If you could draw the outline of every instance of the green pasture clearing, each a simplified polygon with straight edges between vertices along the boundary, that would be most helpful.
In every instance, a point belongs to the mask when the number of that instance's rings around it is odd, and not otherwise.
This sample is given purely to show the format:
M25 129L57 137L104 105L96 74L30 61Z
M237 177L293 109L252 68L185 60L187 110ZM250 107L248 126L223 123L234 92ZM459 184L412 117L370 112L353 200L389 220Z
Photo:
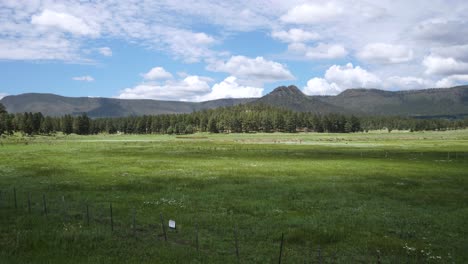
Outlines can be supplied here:
M238 229L239 258L241 263L278 263L281 233L285 236L282 263L316 263L321 258L325 264L335 260L340 263L376 263L379 255L383 263L453 263L468 262L468 130L440 132L375 131L370 133L342 134L299 133L295 134L198 134L187 136L149 135L100 135L88 136L66 135L27 137L16 136L0 138L0 263L237 263L234 230ZM178 224L177 232L169 229L168 242L164 242L160 213L166 221L173 218ZM111 232L109 203L113 206L114 231ZM90 211L90 226L87 225L86 204ZM46 199L48 214L44 215L43 194ZM136 228L132 229L133 209L135 209ZM13 188L17 192L17 206L15 210ZM31 198L31 213L28 212L28 193ZM199 250L195 247L198 232Z

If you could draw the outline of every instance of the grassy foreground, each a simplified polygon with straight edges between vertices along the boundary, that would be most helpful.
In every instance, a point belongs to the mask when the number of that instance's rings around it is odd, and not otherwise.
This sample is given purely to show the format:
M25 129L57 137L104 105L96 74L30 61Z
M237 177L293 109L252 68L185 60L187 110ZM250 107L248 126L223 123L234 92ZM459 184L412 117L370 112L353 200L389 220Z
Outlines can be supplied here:
M458 131L414 133L404 132L377 132L353 134L244 134L219 135L201 134L185 137L158 135L137 136L131 135L67 136L25 138L19 136L0 139L0 263L237 263L236 238L240 263L278 263L281 237L284 232L282 263L332 263L376 263L379 257L382 263L468 263L468 131ZM167 243L161 226L161 213L166 227L169 219L177 221L177 231L167 230ZM111 232L110 202L113 211ZM43 197L46 201L47 215L44 211ZM15 209L14 188L17 196ZM31 202L29 213L28 194Z

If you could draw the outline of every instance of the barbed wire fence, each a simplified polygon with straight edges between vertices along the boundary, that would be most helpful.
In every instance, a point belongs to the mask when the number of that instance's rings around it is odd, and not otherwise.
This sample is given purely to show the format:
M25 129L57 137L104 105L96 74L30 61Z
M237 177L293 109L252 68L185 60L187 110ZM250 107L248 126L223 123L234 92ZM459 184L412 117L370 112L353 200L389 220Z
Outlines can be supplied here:
M166 245L168 250L175 247L180 248L185 248L193 253L192 257L199 258L202 263L205 256L216 256L222 259L228 259L234 263L248 263L257 261L258 256L252 256L251 248L248 255L243 248L248 240L253 228L242 229L236 224L231 227L224 228L204 226L202 221L194 219L188 223L167 223L170 219L162 212L152 212L156 217L139 217L139 213L147 216L148 212L142 212L133 207L124 206L120 207L118 203L94 202L86 199L78 202L74 200L69 202L64 196L59 197L52 195L55 199L51 198L45 193L41 195L37 193L26 192L13 188L0 190L0 210L3 218L25 217L31 219L40 219L47 225L62 225L65 231L77 224L81 227L76 232L91 229L105 236L111 236L119 241L133 240L137 243L152 240L156 243ZM313 244L312 241L300 246L294 243L288 243L288 233L284 232L280 234L272 234L272 238L268 251L270 263L393 263L456 263L452 261L453 255L443 261L434 256L430 256L409 251L405 256L387 256L378 251L359 254L342 249L326 249L319 244ZM249 247L253 244L248 242Z

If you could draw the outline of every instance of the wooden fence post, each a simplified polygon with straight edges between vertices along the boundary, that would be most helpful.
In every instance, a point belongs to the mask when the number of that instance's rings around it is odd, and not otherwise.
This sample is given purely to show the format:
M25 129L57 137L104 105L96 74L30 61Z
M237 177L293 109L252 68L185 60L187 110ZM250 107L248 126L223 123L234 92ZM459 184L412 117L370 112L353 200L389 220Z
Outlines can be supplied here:
M160 217L161 221L162 229L164 236L166 243L167 241L167 235L164 223L164 221L162 213L160 213Z
M240 263L239 248L238 238L238 234L237 225L234 230L235 242L235 248L236 252L235 250L237 261L237 263Z
M90 225L90 221L89 210L89 206L90 205L86 204L86 216L87 224L88 228Z
M16 210L17 208L17 199L16 190L15 186L13 190L14 196L14 206Z
M199 251L199 235L198 226L198 222L195 223L196 239L195 237L196 241L195 241L196 243L196 248L198 253Z
M47 216L47 207L45 194L43 194L43 211L45 216Z
M67 210L66 201L65 203L65 198L66 197L62 196L62 206L63 220L64 222L68 221Z
M133 224L132 223L133 230L133 236L136 237L136 211L134 207L133 209L133 222L132 220Z
M110 203L110 219L111 229L112 233L114 231L113 216L112 203Z
M318 245L317 257L318 261L319 264L322 264L322 257L320 245Z
M28 213L31 214L31 196L29 192L28 195Z
M279 259L278 263L281 264L282 258L283 245L284 241L284 233L282 233L280 244L280 250Z

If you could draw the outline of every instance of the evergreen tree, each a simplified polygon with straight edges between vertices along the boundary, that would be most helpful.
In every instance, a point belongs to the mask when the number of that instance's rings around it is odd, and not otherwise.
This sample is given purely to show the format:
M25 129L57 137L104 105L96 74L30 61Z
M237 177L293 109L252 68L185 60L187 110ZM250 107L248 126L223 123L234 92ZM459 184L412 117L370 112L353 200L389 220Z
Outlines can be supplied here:
M90 128L91 128L90 124L90 120L86 113L83 113L83 114L75 118L74 126L74 130L76 134L81 135L86 135L90 134Z
M41 129L41 133L48 135L54 132L53 119L51 117L47 116L46 118L45 116L43 123L42 121Z
M66 115L62 117L61 122L61 128L63 133L68 135L69 134L73 133L73 117L70 115Z
M187 134L193 134L194 132L193 128L191 124L190 124L186 126L185 129L184 133Z
M208 124L208 132L212 133L216 133L220 132L218 131L216 119L213 117L209 119Z
M4 105L0 103L0 115L5 114L7 114L8 113L5 106Z
M21 127L24 134L25 133L27 135L32 135L34 131L33 120L33 114L31 113L24 113L23 120L22 118L22 123Z
M39 134L41 129L41 125L44 119L43 114L39 112L40 113L34 113L30 116L32 124L32 129L34 134Z
M283 114L277 113L275 114L274 125L275 129L280 132L284 131L285 127L285 122Z
M262 118L262 125L263 131L268 133L273 131L273 122L269 112L268 112L264 114Z
M106 133L110 134L114 134L118 131L117 130L114 124L111 119L110 119L106 120L106 122L105 129Z
M296 131L297 119L295 114L291 114L286 118L285 131L291 133L295 133Z

